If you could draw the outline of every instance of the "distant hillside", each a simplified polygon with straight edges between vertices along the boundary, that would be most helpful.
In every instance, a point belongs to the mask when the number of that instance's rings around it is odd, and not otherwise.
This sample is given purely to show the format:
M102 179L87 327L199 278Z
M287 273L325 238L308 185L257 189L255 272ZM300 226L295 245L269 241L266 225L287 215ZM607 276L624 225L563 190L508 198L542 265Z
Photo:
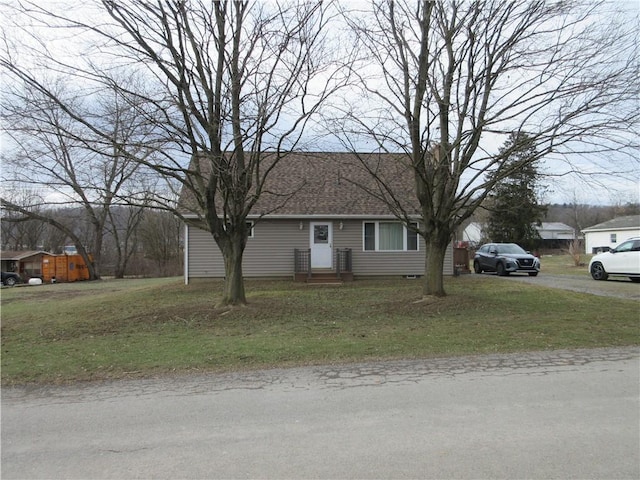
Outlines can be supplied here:
M631 204L612 206L602 206L566 204L550 204L548 208L544 222L561 222L572 227L578 231L603 222L622 216L640 214L640 204Z

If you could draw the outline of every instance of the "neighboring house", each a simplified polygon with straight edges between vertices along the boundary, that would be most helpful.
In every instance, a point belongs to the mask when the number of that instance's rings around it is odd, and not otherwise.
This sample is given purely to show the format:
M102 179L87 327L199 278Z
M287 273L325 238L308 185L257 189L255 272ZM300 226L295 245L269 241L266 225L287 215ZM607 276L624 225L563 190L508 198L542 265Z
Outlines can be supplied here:
M570 243L576 239L575 230L571 227L563 223L557 222L542 222L540 226L535 226L542 240L542 246L545 248L555 249L568 247Z
M346 280L355 276L417 276L425 274L425 246L422 238L399 222L386 204L364 190L376 191L377 186L354 154L340 153L292 153L279 162L272 172L262 195L247 220L252 225L243 259L243 273L245 277L292 277L302 281L319 272L332 272ZM179 202L186 217L193 220L185 225L185 283L194 278L224 278L224 267L222 255L211 234L199 227L198 214L190 193L185 191ZM388 181L399 195L397 201L418 221L419 217L412 173L388 154L370 154L363 157L380 177ZM445 258L444 274L453 275L452 247Z
M44 255L48 255L48 253L43 251L1 251L0 256L1 270L7 272L14 272L19 274L24 281L28 281L29 278L42 276L42 260Z
M68 282L80 280L86 280L89 278L88 269L84 261L80 255L66 255L68 254L57 255L44 251L0 251L0 258L2 271L14 272L19 274L23 281L26 282L31 278L39 278L47 282L55 281L60 282Z
M563 248L568 246L568 244L576 238L575 232L573 228L565 224L558 222L542 222L540 226L534 225L543 241L542 246L546 248ZM483 225L477 222L473 222L466 226L462 233L462 241L467 242L472 245L476 246L480 244L483 238Z
M592 253L597 253L603 251L607 251L614 248L620 243L632 237L640 237L640 215L629 215L631 216L618 217L582 230L585 238L585 251L587 254Z
M471 222L463 229L461 242L467 242L469 245L474 247L479 246L482 241L483 237L483 229L481 224L477 222Z

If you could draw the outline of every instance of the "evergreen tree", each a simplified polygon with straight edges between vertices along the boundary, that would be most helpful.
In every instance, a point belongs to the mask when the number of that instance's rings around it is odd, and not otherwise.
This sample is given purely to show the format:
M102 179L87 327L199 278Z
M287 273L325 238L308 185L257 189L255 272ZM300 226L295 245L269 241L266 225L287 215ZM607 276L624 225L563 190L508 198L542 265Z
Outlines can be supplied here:
M490 212L487 230L488 237L494 242L509 242L517 243L524 248L532 250L539 246L541 238L535 226L539 226L546 212L546 207L538 203L537 192L539 188L540 175L538 171L538 162L530 160L539 157L533 141L525 132L513 132L500 150L501 155L511 150L499 171L492 172L490 176L504 175L505 170L510 171L503 180L497 183L489 197L489 206Z

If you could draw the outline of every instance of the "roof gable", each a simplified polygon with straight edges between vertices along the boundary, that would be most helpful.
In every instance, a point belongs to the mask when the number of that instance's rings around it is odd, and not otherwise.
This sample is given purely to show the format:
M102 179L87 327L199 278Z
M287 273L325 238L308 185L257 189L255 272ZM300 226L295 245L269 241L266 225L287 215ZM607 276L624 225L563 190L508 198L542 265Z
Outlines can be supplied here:
M0 259L4 261L20 261L25 259L29 257L41 254L49 254L48 252L40 250L22 251L5 251L0 251Z
M539 227L535 227L539 230L558 231L573 231L573 228L563 223L559 222L541 222L541 224Z
M280 160L269 174L265 187L250 215L297 216L341 215L346 216L384 216L392 213L386 203L376 197L382 193L365 164L378 176L390 185L400 205L411 214L419 214L419 207L415 193L413 173L406 163L407 157L400 154L363 154L328 152L307 152L303 153L290 153ZM195 214L192 192L183 189L180 202L182 208ZM262 169L270 164L265 163ZM266 163L269 158L266 154Z
M585 232L607 230L613 230L636 229L640 228L640 215L631 215L629 216L618 217L608 221L586 228L581 231Z

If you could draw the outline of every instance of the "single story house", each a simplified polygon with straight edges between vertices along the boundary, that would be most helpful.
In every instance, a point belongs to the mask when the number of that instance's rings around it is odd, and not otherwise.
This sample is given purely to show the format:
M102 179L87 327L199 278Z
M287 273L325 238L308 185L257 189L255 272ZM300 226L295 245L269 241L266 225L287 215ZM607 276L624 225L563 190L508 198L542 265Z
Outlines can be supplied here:
M631 215L616 218L590 227L582 230L585 238L585 250L586 254L607 251L614 248L620 243L632 237L640 237L640 215Z
M545 248L557 249L558 248L566 248L572 241L576 240L575 230L571 227L561 222L542 222L541 225L535 227L537 230L542 240L542 246Z
M561 222L541 222L541 225L534 225L542 240L542 247L551 249L567 247L570 242L576 239L575 229ZM462 241L467 242L473 246L479 246L483 238L484 226L477 222L471 222L465 228L462 233Z
M2 272L14 272L20 275L24 282L33 277L41 277L42 273L42 262L43 256L48 255L48 252L42 251L0 251L0 261Z
M32 278L39 278L46 282L70 282L80 280L89 280L89 275L88 268L81 256L77 254L73 255L65 254L56 255L45 251L0 251L0 258L2 271L13 272L18 273L25 283Z
M411 172L401 163L387 154L313 153L291 153L277 163L270 175L263 192L247 219L251 227L243 259L243 273L245 277L286 277L309 281L315 275L335 275L345 280L358 276L402 276L413 277L423 275L425 266L425 246L422 238L397 220L387 205L373 194L378 188L359 159L363 160L398 193L395 199L418 223L420 217ZM185 247L185 283L194 278L223 278L225 274L222 255L210 232L202 228L202 221L189 191L184 190L179 203L187 220L184 227ZM446 255L443 274L453 275L453 243Z

